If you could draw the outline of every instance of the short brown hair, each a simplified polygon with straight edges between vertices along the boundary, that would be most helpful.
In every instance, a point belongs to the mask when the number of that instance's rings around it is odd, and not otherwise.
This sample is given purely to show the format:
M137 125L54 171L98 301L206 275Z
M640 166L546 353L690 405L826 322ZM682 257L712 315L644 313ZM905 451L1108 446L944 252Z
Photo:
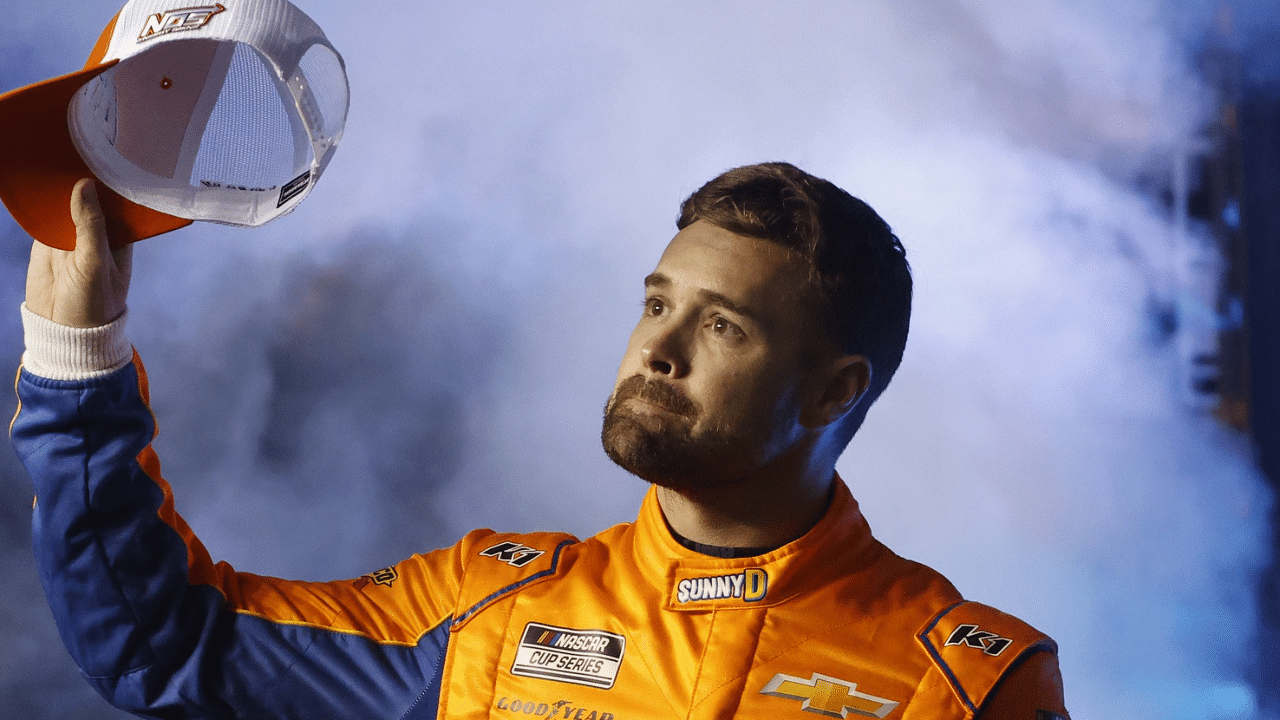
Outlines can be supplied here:
M912 278L903 247L886 222L871 207L830 182L807 173L790 164L777 162L744 166L724 172L698 189L682 203L678 229L702 220L733 233L768 240L792 250L808 267L809 283L830 331L843 352L864 355L872 362L873 373L865 404L848 421L846 442L860 426L867 408L879 397L900 364L909 329Z

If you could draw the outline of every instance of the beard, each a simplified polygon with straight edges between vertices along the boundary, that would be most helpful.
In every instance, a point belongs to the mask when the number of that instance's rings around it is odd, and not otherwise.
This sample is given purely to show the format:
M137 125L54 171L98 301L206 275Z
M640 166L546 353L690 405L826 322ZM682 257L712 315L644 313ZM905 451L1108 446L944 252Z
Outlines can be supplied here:
M695 434L693 429L702 411L696 403L668 384L636 375L621 382L605 405L602 432L602 443L609 458L626 470L651 483L677 490L690 490L720 485L727 480L725 470L730 466L734 448L739 445L730 434L713 428ZM673 416L635 413L624 402L633 398L667 409Z

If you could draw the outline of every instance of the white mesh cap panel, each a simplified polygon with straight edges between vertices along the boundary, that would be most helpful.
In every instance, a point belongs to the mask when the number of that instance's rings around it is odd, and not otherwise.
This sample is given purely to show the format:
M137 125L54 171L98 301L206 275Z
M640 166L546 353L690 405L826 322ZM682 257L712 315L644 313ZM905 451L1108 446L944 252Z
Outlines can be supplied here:
M305 130L292 121L287 102L292 103L292 97L281 94L281 85L274 72L257 52L248 46L237 43L223 88L209 118L189 180L192 186L224 186L268 189L279 188L310 167L314 159Z

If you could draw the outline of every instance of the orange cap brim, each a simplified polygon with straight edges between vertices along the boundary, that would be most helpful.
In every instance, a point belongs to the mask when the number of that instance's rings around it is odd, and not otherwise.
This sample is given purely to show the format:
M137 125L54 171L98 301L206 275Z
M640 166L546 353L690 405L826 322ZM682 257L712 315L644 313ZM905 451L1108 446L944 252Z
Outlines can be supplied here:
M0 95L0 199L20 226L35 239L49 246L66 250L74 249L76 233L69 208L72 189L78 180L88 177L97 179L81 158L71 139L67 123L68 106L73 95L87 82L118 62L112 61ZM126 199L98 181L98 194L106 220L110 246L118 247L189 225L192 221L156 211Z

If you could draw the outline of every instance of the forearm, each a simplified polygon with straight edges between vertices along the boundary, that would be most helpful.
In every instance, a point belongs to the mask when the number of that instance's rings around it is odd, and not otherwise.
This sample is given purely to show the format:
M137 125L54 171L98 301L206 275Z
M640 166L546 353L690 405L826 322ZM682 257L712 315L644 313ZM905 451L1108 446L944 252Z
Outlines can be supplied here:
M108 696L126 706L138 708L162 681L156 674L173 674L191 658L196 628L213 623L222 599L212 587L192 588L188 584L189 548L180 535L160 517L168 505L167 488L143 468L155 464L149 446L156 428L120 322L109 328L82 329L61 327L24 312L29 345L17 386L20 408L11 429L14 447L33 480L37 494L33 522L33 541L41 578L65 644L81 669Z
M21 406L12 426L12 441L37 490L33 535L39 571L64 643L86 676L114 704L125 709L173 717L399 717L423 692L423 668L438 664L440 647L412 643L446 620L457 580L447 580L456 561L447 552L409 562L423 569L426 588L447 592L406 595L411 605L387 609L377 595L383 588L354 582L300 583L236 572L224 563L215 564L174 508L172 494L150 444L155 433L144 370L118 329L42 328L40 319L27 315L29 345L17 386ZM49 353L36 335L47 334L66 346ZM52 379L32 373L32 367L64 379ZM126 351L129 357L121 368L110 369Z

